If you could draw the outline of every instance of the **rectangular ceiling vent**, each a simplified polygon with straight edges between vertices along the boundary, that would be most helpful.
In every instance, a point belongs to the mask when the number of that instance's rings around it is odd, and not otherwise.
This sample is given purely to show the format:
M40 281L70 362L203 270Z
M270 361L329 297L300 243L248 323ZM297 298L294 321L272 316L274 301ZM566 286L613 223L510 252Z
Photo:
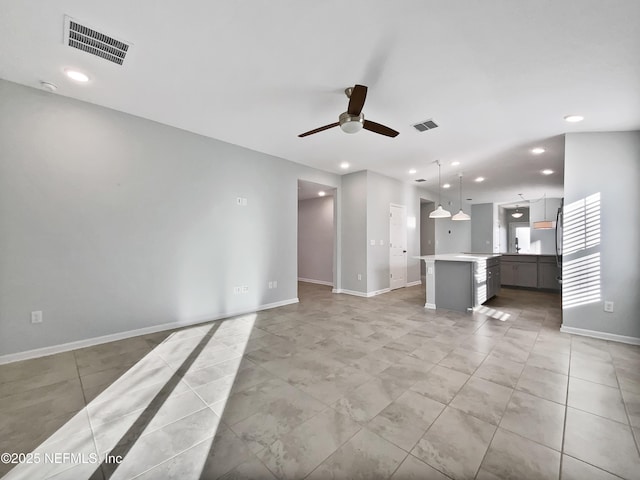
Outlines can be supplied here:
M117 39L107 35L87 26L81 24L77 21L65 15L64 41L66 45L75 48L117 64L122 65L127 54L130 50L132 44Z
M414 124L413 127L420 132L422 132L433 129L438 127L438 125L431 119L420 123Z
M421 179L416 179L415 182L421 183L419 182L424 182L427 180L423 178L419 178Z

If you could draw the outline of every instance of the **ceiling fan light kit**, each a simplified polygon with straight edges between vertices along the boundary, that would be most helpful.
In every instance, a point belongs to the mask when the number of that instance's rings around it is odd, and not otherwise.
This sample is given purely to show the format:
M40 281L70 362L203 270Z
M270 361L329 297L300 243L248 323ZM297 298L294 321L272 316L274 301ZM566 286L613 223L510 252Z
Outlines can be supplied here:
M357 116L350 115L348 112L345 112L340 115L339 120L340 127L342 131L349 134L353 134L359 132L363 128L364 124L364 116L361 114Z
M347 111L339 115L339 121L298 135L298 137L305 137L334 127L339 126L343 132L351 134L356 133L363 129L371 131L375 133L390 137L396 137L399 133L393 129L369 120L365 120L362 110L365 102L368 89L366 86L357 84L353 87L349 87L344 91L349 100Z

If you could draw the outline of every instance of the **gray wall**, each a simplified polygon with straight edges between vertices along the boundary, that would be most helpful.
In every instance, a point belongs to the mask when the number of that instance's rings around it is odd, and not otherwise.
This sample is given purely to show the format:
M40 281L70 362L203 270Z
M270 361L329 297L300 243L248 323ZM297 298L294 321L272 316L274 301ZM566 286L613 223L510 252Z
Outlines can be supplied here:
M627 132L567 134L565 146L565 181L564 186L565 206L593 194L601 192L601 240L599 245L564 257L564 263L598 251L601 257L601 286L602 300L615 301L615 313L604 313L602 302L588 304L571 308L563 308L563 322L565 326L640 338L640 323L638 315L640 308L640 250L640 231L637 209L640 204L640 132Z
M434 202L423 202L420 206L420 255L435 255L435 219L429 218L430 212L434 210L435 206ZM421 261L421 276L425 276L426 272L425 263Z
M315 198L298 201L298 278L313 280L333 284L334 238L334 196Z
M375 240L376 245L372 246L367 241L367 265L368 277L367 292L373 292L389 288L390 282L390 274L389 267L390 255L389 251L390 223L389 217L391 204L402 205L406 206L407 219L413 218L414 222L412 227L407 226L407 282L412 282L420 280L420 261L412 258L420 254L420 232L417 224L420 216L420 197L418 188L388 177L372 172L368 172L367 179L367 240ZM384 242L380 246L380 240Z
M494 204L490 203L476 204L471 206L471 251L475 253L492 253L494 242Z
M367 289L367 171L361 171L341 176L341 185L342 199L340 211L340 220L342 227L340 264L341 268L341 281L342 289L365 293ZM358 281L358 274L362 279Z
M435 253L438 254L452 253L469 252L471 245L471 221L454 221L449 218L447 219L435 219L436 237L436 242ZM470 213L468 208L465 213ZM456 210L452 215L458 212Z
M338 188L339 177L264 154L93 105L0 80L0 355L168 323L203 320L297 298L297 180L301 178ZM43 310L44 324L30 324L30 311ZM233 295L233 286L248 285L249 293ZM235 205L238 195L249 199L246 208ZM277 279L279 288L269 290L266 283Z

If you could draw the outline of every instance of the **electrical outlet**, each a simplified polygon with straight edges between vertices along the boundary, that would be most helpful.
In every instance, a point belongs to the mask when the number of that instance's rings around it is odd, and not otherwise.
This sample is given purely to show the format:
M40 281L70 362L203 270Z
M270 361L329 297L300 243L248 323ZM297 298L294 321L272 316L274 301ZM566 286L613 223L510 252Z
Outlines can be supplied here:
M362 275L360 274L358 274L357 277L360 282L362 279Z
M243 286L241 287L242 289L242 293L247 293L249 291L249 287L247 286Z
M609 313L613 313L614 311L614 302L612 301L605 301L604 304L604 311Z
M243 197L237 197L236 202L238 206L247 206L247 198Z
M41 311L35 311L31 312L31 322L32 324L41 323L43 322L43 312Z
M271 289L273 288L273 282L271 281L269 282L268 283L268 288Z
M234 288L234 294L240 294L241 292L241 287L237 286L235 287Z
M376 245L376 241L374 240L370 240L370 244L371 246L375 246Z

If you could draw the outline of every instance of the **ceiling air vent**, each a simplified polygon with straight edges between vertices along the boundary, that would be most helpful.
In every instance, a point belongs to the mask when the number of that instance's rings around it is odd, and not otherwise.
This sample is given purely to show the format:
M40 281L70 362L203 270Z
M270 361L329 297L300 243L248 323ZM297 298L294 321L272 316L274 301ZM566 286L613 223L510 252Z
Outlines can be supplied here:
M81 24L76 20L66 16L65 19L64 40L65 44L117 64L122 65L127 54L130 50L132 44L117 39L107 35L87 26Z
M416 179L415 182L421 183L419 182L424 182L427 180L423 178L419 178L421 179Z
M438 125L431 119L420 123L414 124L413 127L420 132L422 132L433 129L438 127Z

